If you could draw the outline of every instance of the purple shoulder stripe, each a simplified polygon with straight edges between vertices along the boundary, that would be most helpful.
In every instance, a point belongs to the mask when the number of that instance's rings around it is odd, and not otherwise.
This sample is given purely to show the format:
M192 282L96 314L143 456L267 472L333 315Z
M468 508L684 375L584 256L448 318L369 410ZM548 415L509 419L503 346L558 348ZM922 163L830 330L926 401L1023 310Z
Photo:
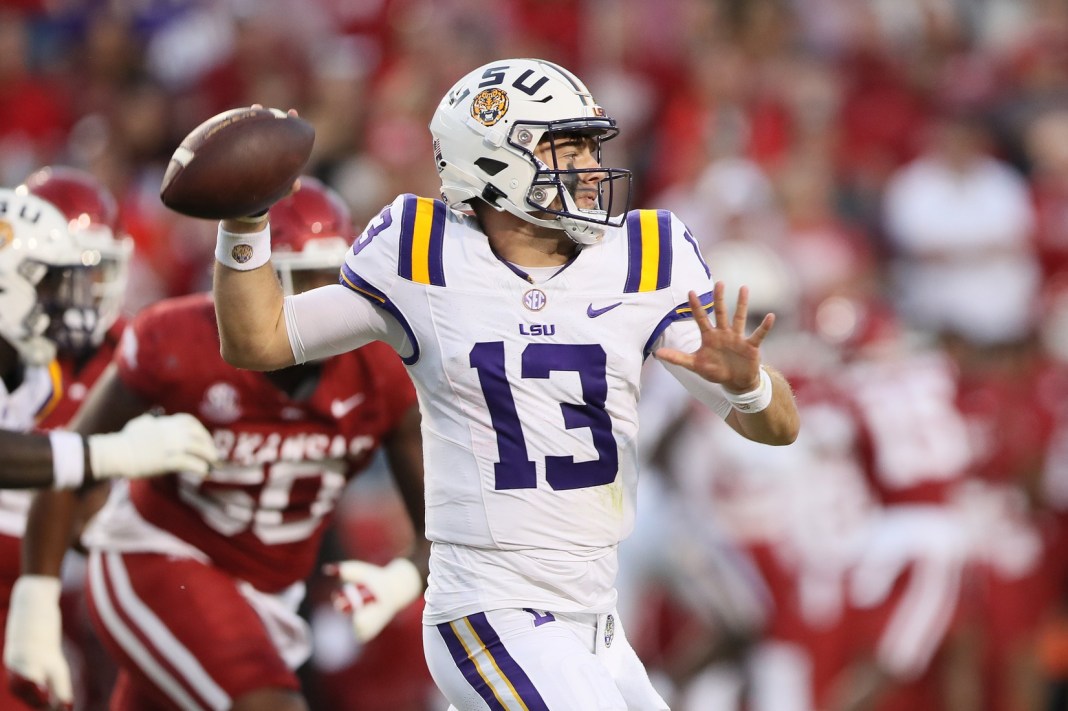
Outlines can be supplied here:
M656 326L644 347L644 357L648 357L651 353L652 345L667 328L673 322L685 319L693 319L693 314L688 302L675 306ZM711 311L714 305L713 292L707 292L698 296L699 300L706 312Z
M413 348L413 353L406 357L402 356L402 361L407 365L411 365L418 361L420 354L420 346L413 329L403 314L385 293L375 287L360 276L346 264L343 264L340 272L339 283L369 301L374 305L385 310L395 318L404 330Z

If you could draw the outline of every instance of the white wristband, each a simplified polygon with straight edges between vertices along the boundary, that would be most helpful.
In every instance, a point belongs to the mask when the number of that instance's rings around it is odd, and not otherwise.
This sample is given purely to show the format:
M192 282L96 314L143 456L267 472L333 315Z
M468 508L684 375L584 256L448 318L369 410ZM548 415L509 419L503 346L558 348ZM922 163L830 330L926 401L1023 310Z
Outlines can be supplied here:
M71 489L78 488L84 482L85 468L84 440L80 434L67 431L55 430L48 433L52 451L53 473L53 489Z
M258 232L243 234L234 233L224 230L220 224L218 232L215 256L218 262L232 269L243 271L255 269L267 263L271 256L269 224Z
M762 365L760 371L760 381L758 386L749 392L741 393L734 393L724 390L725 397L736 410L748 414L761 412L770 405L772 398L772 382L770 376Z

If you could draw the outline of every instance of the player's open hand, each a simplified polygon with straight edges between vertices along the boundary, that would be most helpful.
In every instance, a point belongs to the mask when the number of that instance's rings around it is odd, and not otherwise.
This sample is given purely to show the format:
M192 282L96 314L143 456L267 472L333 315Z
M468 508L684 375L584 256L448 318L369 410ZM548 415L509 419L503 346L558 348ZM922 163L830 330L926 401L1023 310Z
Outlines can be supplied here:
M727 390L739 393L748 392L758 387L760 380L760 347L775 322L774 314L767 314L751 335L745 334L748 312L748 287L742 286L739 290L737 304L733 317L729 317L724 297L725 285L720 281L715 283L713 295L715 324L709 317L695 292L689 292L689 304L701 334L701 346L692 354L669 348L660 348L653 355L662 361L681 366L699 375L709 381L722 384Z

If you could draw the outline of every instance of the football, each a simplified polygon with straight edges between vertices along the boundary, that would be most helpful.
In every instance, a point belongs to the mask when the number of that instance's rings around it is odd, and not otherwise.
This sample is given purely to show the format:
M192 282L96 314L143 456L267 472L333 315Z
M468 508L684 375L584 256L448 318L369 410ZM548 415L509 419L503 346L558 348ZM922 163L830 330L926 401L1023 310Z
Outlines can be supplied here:
M214 220L247 216L262 212L287 194L308 160L314 141L314 128L307 121L277 109L244 107L230 110L208 119L188 134L175 151L165 172L160 189L161 201L170 209L188 216Z

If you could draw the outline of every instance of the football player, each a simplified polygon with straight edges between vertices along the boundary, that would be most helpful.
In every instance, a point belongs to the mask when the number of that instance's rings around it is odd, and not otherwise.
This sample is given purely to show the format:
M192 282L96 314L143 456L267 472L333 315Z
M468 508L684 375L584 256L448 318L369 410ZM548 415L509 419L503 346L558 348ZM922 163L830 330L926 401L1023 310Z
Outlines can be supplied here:
M48 334L56 344L66 382L80 382L83 387L77 389L82 395L110 359L124 326L121 309L127 282L128 268L134 241L120 230L118 205L110 191L90 172L69 166L55 165L38 169L14 190L18 194L33 194L46 200L58 208L67 220L68 227L82 251L82 275L59 294L58 308L77 308L73 312L51 315ZM77 408L80 397L63 403L47 422L66 422Z
M211 430L221 462L207 478L178 470L153 482L113 488L107 504L94 518L82 539L89 552L88 599L94 626L121 668L110 708L306 709L294 671L310 652L307 628L296 612L322 536L347 481L364 468L381 445L420 530L422 526L422 463L416 394L399 359L382 344L267 374L238 370L220 359L215 315L210 293L160 301L132 318L115 359L91 391L76 421L82 431L109 429L153 407L194 416ZM288 291L336 279L353 231L349 214L338 195L311 178L303 178L304 189L271 209L278 231L277 278ZM414 563L402 557L381 568L358 561L341 561L338 576L349 585L356 637L367 641L423 589L426 552L417 553ZM71 533L73 495L60 493L39 498L31 509L22 579L54 580ZM26 671L45 672L34 679L44 687L66 672L62 653L53 647L35 658L30 652ZM35 622L28 621L24 636L7 642L33 646ZM55 607L32 610L34 621L56 619Z
M341 283L286 298L272 276L269 219L253 218L221 222L214 287L224 356L237 366L267 371L383 340L401 355L419 391L426 451L426 534L433 544L424 618L424 649L435 682L456 708L666 709L630 646L615 610L616 547L633 526L640 365L652 354L744 437L777 446L792 442L800 427L789 384L761 361L760 346L775 320L770 314L749 335L745 331L748 289L741 287L736 312L728 316L723 282L715 282L687 228L667 210L628 210L630 171L601 166L600 148L619 131L577 76L560 66L537 59L508 59L482 66L461 79L443 99L429 122L443 199L400 195L365 228L346 257Z
M61 364L64 327L86 322L96 315L92 304L69 298L93 278L86 258L90 251L70 227L67 217L52 203L21 187L15 190L0 189L0 428L0 469L3 473L0 516L0 622L20 625L25 599L39 595L58 601L60 591L58 581L34 588L14 585L19 572L19 550L32 494L5 489L35 487L75 488L95 479L144 476L180 467L203 476L216 455L210 434L193 418L186 416L156 418L148 416L131 420L122 432L87 436L59 429L40 434L27 432L55 417L64 408L71 386ZM23 705L5 689L0 690L0 706L17 709ZM69 680L58 682L62 702L71 702ZM45 627L41 631L59 640L59 627ZM5 659L15 659L21 650L5 648Z
M112 358L125 324L121 311L128 279L129 265L134 246L132 238L121 230L118 204L110 190L89 171L69 166L51 165L38 169L14 189L16 193L37 195L59 208L82 251L82 266L68 274L67 284L48 305L49 325L46 335L56 344L64 396L38 426L42 430L59 429L68 423L92 386ZM72 661L72 676L76 705L91 705L106 700L114 679L114 667L106 654L101 654L84 609L84 556L72 555L65 562L62 597L64 642L68 655L77 655ZM88 509L103 504L107 487L97 487L98 499ZM12 583L18 573L18 562L12 566Z

